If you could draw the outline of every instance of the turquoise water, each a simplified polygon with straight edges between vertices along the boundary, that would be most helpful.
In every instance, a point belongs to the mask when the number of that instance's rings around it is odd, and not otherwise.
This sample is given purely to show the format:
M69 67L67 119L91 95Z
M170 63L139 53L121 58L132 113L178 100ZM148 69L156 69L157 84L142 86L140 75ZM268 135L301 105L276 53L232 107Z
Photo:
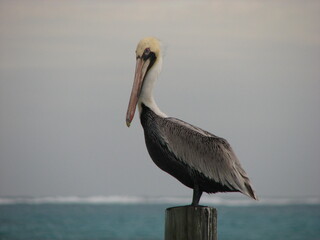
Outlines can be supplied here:
M168 204L90 204L61 203L57 204L0 204L0 240L7 240L88 240L159 240L164 238L164 215L166 207L173 206ZM248 240L252 239L269 240L283 240L294 239L315 240L320 239L320 204L295 204L293 205L279 205L227 206L217 206L218 214L218 237L222 240Z

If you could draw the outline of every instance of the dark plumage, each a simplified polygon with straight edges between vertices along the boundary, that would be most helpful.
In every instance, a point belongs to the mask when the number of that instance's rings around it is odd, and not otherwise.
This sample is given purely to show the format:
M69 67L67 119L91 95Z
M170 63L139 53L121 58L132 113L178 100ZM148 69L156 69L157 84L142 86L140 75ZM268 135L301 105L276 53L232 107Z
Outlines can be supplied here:
M146 145L149 153L151 157L157 166L177 179L185 185L198 191L193 200L195 204L199 201L202 192L212 193L221 192L241 192L255 199L257 199L250 185L249 178L242 168L231 147L226 140L178 119L170 117L166 118L160 117L143 104L140 116L141 122L143 127Z

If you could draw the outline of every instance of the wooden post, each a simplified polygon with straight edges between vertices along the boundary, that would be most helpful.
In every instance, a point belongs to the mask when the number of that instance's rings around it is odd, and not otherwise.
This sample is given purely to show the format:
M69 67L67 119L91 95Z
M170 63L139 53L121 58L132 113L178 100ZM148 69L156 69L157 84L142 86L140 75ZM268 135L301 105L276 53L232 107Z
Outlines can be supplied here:
M174 207L166 209L165 224L165 240L217 240L217 212L215 208L208 207L204 206L193 206L189 205L189 206Z

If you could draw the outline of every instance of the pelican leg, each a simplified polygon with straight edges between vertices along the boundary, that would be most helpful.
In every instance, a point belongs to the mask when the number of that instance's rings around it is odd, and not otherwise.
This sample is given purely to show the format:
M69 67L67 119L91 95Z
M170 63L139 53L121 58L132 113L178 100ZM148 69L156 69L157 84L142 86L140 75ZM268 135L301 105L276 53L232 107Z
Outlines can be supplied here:
M198 185L196 185L194 186L193 195L192 206L198 206L199 204L200 199L202 194L202 191L200 190Z

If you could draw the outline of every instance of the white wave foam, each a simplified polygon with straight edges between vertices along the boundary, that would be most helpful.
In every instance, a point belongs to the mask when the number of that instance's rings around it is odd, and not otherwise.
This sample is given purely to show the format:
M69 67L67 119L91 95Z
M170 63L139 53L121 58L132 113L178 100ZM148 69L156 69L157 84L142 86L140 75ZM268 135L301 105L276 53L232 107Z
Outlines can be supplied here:
M51 197L33 197L35 198L30 197L6 198L0 197L0 204L66 204L70 203L75 204L77 203L82 204L109 204L118 203L127 204L142 203L144 198L132 196L93 196L89 197L67 196L53 196Z
M11 204L186 204L190 204L191 200L191 197L149 197L127 196L93 196L89 197L69 196L56 196L54 197L0 197L0 205ZM218 205L223 206L249 206L272 205L285 205L304 204L315 205L320 204L320 197L296 198L272 197L274 198L262 198L258 201L254 201L248 198L225 198L218 196L203 196L201 199L201 205L210 205L214 206Z

